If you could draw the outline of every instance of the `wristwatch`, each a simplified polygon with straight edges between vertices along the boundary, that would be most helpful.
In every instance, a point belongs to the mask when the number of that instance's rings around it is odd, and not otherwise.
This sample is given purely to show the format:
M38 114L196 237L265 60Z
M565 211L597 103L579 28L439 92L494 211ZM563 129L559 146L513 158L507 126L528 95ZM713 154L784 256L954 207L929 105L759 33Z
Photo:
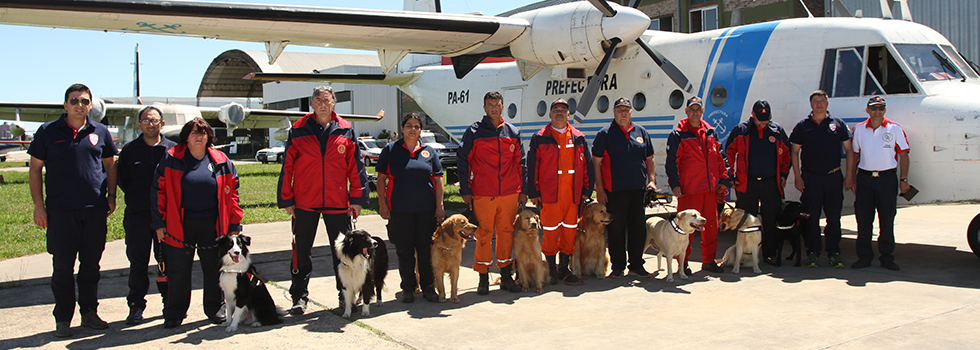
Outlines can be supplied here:
M898 181L908 183L908 179L906 178L902 178Z

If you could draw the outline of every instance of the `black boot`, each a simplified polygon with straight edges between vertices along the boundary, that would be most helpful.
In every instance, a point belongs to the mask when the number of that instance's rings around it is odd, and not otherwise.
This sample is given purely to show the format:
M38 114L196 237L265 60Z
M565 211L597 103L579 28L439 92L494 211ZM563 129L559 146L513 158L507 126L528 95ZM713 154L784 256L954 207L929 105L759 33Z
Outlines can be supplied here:
M572 274L568 267L570 260L570 255L560 253L560 257L558 269L558 274L560 279L566 284L570 285L579 283L581 281L576 275Z
M500 288L503 290L507 290L511 292L521 292L522 288L515 283L512 276L512 266L508 264L508 266L500 268L501 277Z
M553 255L549 256L545 256L549 266L549 284L554 285L558 283L559 276L556 264L556 257Z
M479 282L477 291L478 295L487 295L489 292L489 277L488 273L481 273L479 276Z

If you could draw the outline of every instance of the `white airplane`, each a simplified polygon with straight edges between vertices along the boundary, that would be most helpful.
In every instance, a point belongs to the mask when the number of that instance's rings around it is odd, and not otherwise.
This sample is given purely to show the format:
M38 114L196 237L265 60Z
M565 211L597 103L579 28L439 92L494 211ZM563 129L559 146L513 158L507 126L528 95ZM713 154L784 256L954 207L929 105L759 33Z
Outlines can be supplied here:
M128 0L0 0L0 23L265 42L270 63L290 44L377 50L385 75L254 74L248 78L271 80L314 80L395 85L414 98L435 121L457 137L482 115L483 93L494 90L502 91L509 121L520 127L526 139L548 122L547 105L558 96L571 102L577 126L590 136L612 120L610 101L622 96L630 98L636 108L632 119L651 131L658 160L663 165L666 136L684 116L682 103L693 94L706 99L704 118L717 128L723 139L737 123L747 119L754 100L767 99L772 105L774 120L789 130L810 112L808 95L819 88L830 93L830 112L853 125L866 119L865 104L871 95L884 95L888 104L888 117L904 125L913 150L909 179L921 191L912 203L971 200L980 198L980 136L980 77L945 37L928 27L905 20L873 18L802 18L773 21L688 34L647 30L650 19L636 8L637 0L628 7L597 0L560 4L501 17L408 11L384 11L318 7L207 2ZM452 66L397 65L409 54L429 54L452 58ZM434 10L430 1L406 0L406 8ZM509 57L513 62L479 64L487 57ZM787 186L787 198L799 197L792 184ZM907 13L904 3L896 0L898 14ZM662 171L658 183L667 183Z
M203 107L177 104L155 103L151 105L161 110L165 125L161 131L164 136L173 140L178 140L181 129L187 121L200 117L208 121L213 125L224 125L230 133L237 128L280 128L271 136L278 141L284 141L293 122L304 116L306 112L246 108L235 101L219 107ZM134 95L132 104L120 104L108 102L100 98L93 98L93 107L88 115L91 119L110 126L110 130L115 129L114 138L120 147L139 136L137 113L146 107L140 100L139 53L137 44L135 52L134 75ZM25 130L21 121L45 122L57 119L64 113L64 103L50 102L0 102L0 119L7 119L13 115L14 121L11 125L11 132L16 137L24 134ZM382 110L377 116L342 114L345 119L356 121L376 121L381 119L384 114ZM24 141L0 141L0 149L5 144Z

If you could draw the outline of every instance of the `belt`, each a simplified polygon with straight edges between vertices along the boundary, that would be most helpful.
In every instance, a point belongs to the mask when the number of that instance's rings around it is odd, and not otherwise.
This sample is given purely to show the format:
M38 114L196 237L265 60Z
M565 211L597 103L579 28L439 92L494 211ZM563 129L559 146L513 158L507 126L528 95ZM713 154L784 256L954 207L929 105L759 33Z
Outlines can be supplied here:
M757 177L750 177L750 180L754 180L758 181L769 180L774 178L777 176L773 175L775 176Z
M867 174L871 176L876 178L881 176L884 175L894 174L896 170L896 168L888 169L889 170L874 171L870 171L858 168L859 173Z
M841 168L839 167L837 167L827 172L827 174L832 174L838 172Z

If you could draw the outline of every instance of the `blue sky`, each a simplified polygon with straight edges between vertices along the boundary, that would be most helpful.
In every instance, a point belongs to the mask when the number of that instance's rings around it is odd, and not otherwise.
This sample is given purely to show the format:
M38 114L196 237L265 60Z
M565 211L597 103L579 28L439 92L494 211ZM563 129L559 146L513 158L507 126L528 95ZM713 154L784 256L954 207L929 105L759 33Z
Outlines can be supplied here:
M264 45L258 43L140 34L107 33L95 31L0 25L0 45L3 49L0 59L5 78L0 86L0 101L43 102L61 102L65 88L76 82L87 84L96 97L111 97L132 96L134 47L139 42L141 67L141 95L159 97L195 97L202 75L212 60L221 53L231 49L264 50ZM451 13L479 12L492 15L535 2L535 0L442 0L442 12ZM352 2L333 0L262 0L238 0L235 2L266 3L336 7L351 7ZM403 9L403 0L369 0L356 2L358 8L397 10ZM369 51L339 50L297 46L287 46L286 51L361 53L373 54Z

